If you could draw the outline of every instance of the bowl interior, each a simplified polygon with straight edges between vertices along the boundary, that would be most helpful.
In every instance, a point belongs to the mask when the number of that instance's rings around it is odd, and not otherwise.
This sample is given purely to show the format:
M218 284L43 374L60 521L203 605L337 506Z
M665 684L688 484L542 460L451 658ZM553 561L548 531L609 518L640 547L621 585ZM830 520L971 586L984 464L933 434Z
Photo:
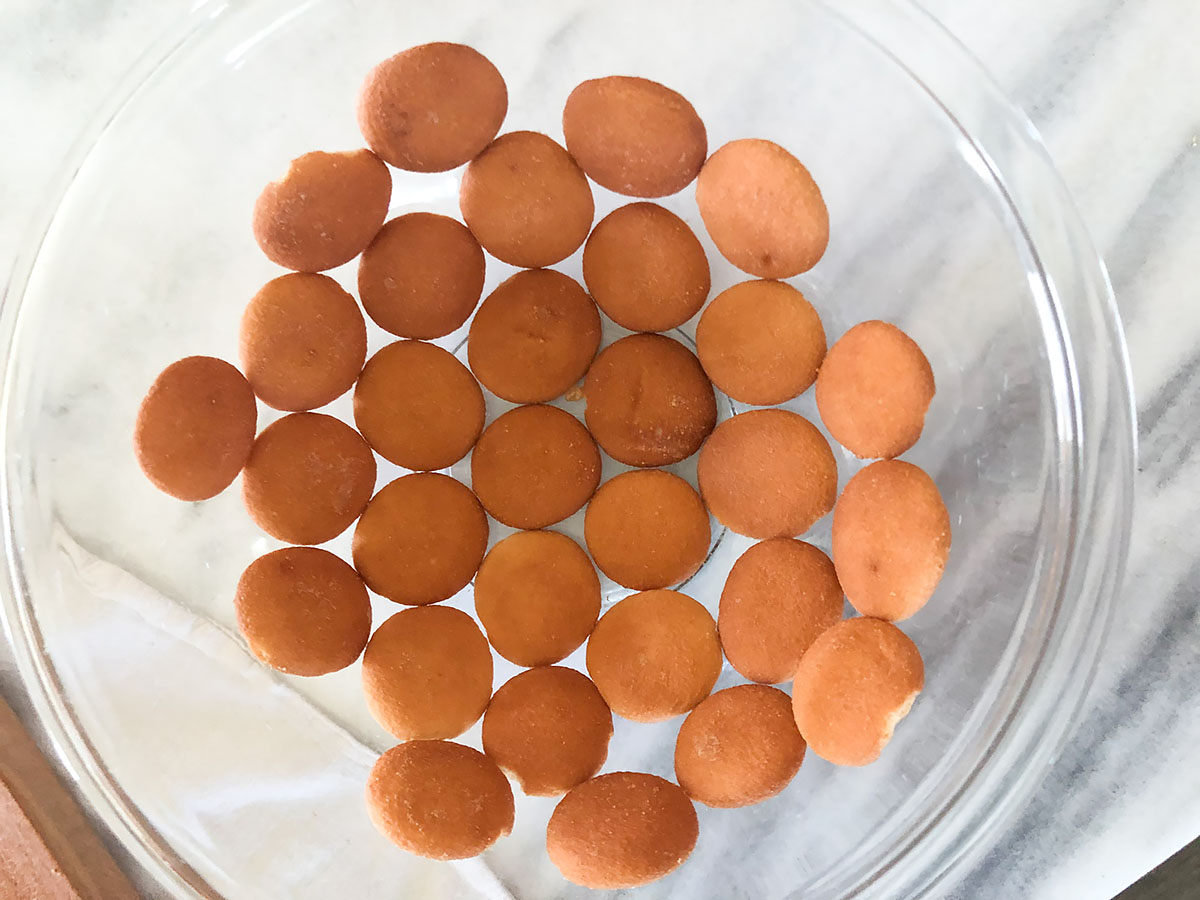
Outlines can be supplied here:
M241 508L237 486L207 504L181 504L155 492L138 471L129 445L137 404L156 372L178 357L202 352L235 360L240 309L260 285L280 272L261 256L249 232L249 210L258 190L302 151L360 147L353 98L367 68L398 49L429 40L466 41L493 59L509 83L507 129L539 129L560 140L562 102L579 80L606 74L638 74L675 86L693 102L708 126L710 150L738 137L769 137L794 151L816 176L830 209L832 238L823 261L794 282L818 308L831 342L858 320L887 318L914 335L934 366L938 389L921 443L905 456L935 476L950 510L955 545L944 580L929 606L904 626L925 655L927 687L878 764L840 770L811 755L787 792L759 806L731 811L700 809L701 839L689 863L641 896L834 897L864 886L958 790L1017 701L1012 687L1040 648L1052 598L1051 569L1064 551L1063 383L1054 361L1059 353L1024 234L970 138L896 61L820 3L746 0L734 14L681 0L408 4L372 0L262 1L212 9L107 124L63 201L36 261L21 309L8 381L9 503L30 632L53 671L62 710L76 721L88 757L133 826L179 878L175 890L229 897L583 897L559 877L544 853L544 828L554 801L518 799L516 830L479 861L445 866L408 857L377 836L366 818L361 791L374 754L393 743L365 712L356 667L313 681L271 674L246 654L233 628L232 588L244 566L278 544L260 535ZM677 720L649 726L619 721L606 771L637 769L670 777ZM420 208L456 215L458 172L430 176L395 172L392 215ZM726 534L687 591L714 611L727 569L749 542ZM707 242L690 189L663 201L702 236L713 266L713 294L743 278ZM596 187L597 219L625 200ZM487 292L514 271L489 258ZM788 406L818 422L811 392ZM828 551L828 517L807 538ZM841 452L841 484L863 464ZM331 273L354 292L354 263ZM556 268L579 278L579 253ZM391 339L369 323L372 351ZM379 485L403 473L381 461ZM397 609L376 597L377 623ZM472 611L470 587L451 603ZM326 410L349 418L348 397ZM694 459L675 468L695 483ZM580 515L561 527L580 538ZM489 398L490 419L510 406ZM498 663L497 686L516 669ZM466 330L439 342L456 349ZM348 533L329 546L348 553ZM740 681L727 669L718 687ZM606 478L622 468L606 459ZM622 333L608 322L606 342Z

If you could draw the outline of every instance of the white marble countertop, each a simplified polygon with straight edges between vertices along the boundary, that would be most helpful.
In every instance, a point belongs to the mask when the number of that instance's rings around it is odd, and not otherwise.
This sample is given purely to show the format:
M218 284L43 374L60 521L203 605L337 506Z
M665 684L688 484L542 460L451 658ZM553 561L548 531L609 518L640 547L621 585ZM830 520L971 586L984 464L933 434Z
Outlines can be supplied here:
M1200 33L1200 5L1182 0L1014 0L1007 5L975 0L926 0L926 6L982 60L1013 99L1028 111L1061 171L1109 267L1126 331L1134 372L1141 444L1134 537L1127 580L1083 723L1026 809L974 872L948 894L955 897L1099 898L1112 896L1200 833L1200 778L1195 765L1200 728L1194 700L1200 693L1200 569L1192 559L1200 470L1192 459L1198 433L1194 400L1200 381L1200 306L1195 300L1194 259L1200 240L1200 65L1194 42ZM136 55L190 6L186 0L6 0L0 12L0 104L7 128L0 150L0 256L6 265L44 188L80 128ZM0 689L28 719L29 713L5 649L0 644Z

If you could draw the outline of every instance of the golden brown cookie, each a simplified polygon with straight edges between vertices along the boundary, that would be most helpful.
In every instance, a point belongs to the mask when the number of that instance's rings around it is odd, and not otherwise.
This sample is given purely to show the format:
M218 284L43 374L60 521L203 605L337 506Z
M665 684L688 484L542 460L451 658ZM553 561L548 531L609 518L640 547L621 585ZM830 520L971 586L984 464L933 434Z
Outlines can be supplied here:
M740 283L719 294L705 310L697 326L696 339L698 357L714 385L736 401L758 406L768 406L786 402L807 390L815 380L826 350L826 339L819 315L802 293L784 282L759 280Z
M195 501L211 498L228 487L241 471L253 446L257 415L254 393L242 374L230 364L212 357L192 356L173 363L159 374L139 406L134 433L134 451L143 473L160 490L180 500Z
M369 146L384 160L398 168L418 172L442 172L458 167L478 155L497 134L507 111L508 98L504 80L495 66L475 49L461 44L438 42L414 46L379 63L369 72L359 92L357 111L359 127Z
M585 518L585 538L590 552L600 570L617 583L636 590L663 588L683 582L695 574L706 559L711 539L709 515L699 495L684 479L662 470L635 470L618 475L601 486L588 505Z
M775 688L756 684L735 686L716 692L702 702L687 716L678 734L674 757L676 777L683 790L694 800L715 808L732 808L752 805L777 795L791 782L803 762L805 746L794 721L789 695Z
M483 301L471 325L468 341L468 362L481 383L500 398L518 403L538 403L556 399L583 378L599 347L601 332L600 318L596 306L576 281L554 270L536 269L519 272L502 283Z
M337 537L362 514L374 488L377 464L369 447L357 432L334 417L316 413L293 413L266 427L256 440L243 473L243 501L252 520L266 533L280 540L297 544L319 544Z
M550 265L568 257L584 243L593 222L594 206L591 189L584 174L566 150L546 135L529 131L518 131L499 136L468 165L460 186L460 208L465 222L485 250L503 262L528 269Z
M496 691L484 715L482 733L483 750L530 796L556 796L595 776L605 761L613 728L611 712L598 691L587 677L574 669L550 666L530 669L515 676Z
M547 851L552 862L569 881L590 889L619 889L637 887L654 881L677 869L690 854L698 838L699 823L692 803L679 786L652 774L617 772L598 776L572 789L557 805L547 827Z
M768 140L746 139L729 142L712 154L697 178L696 201L710 237L724 257L740 269L761 278L783 279L811 269L823 255L829 238L829 215L820 191L807 169L786 149Z
M393 601L407 605L424 605L447 599L467 585L474 576L486 550L488 531L487 517L474 494L457 480L439 473L416 473L394 480L373 496L355 530L352 549L354 564L369 588Z
M560 521L582 508L598 487L601 468L599 450L585 427L567 412L544 405L521 406L504 414L485 429L476 446L471 460L472 486L484 508L502 524L522 529L540 529Z
M463 859L481 854L499 838L510 833L514 819L514 801L510 785L496 764L475 749L445 741L413 741L396 746L384 753L375 764L368 779L366 795L368 811L373 823L389 840L410 853L438 860Z
M934 375L929 363L918 345L901 330L886 322L869 320L851 328L830 349L817 379L816 400L822 421L834 439L860 458L893 458L903 453L916 443L923 429L926 413L935 393Z
M808 747L821 758L839 765L860 766L875 761L892 736L896 724L906 715L925 681L922 658L913 642L892 624L877 619L860 617L843 620L819 636L802 658L793 683L793 712L797 726Z
M837 574L851 604L861 614L891 621L906 619L920 610L932 595L944 572L951 546L951 526L948 512L934 481L919 467L900 460L883 460L871 464L855 475L847 484L834 510L832 551Z
M521 531L498 542L484 559L474 580L475 611L486 631L490 643L501 656L520 666L545 666L564 659L584 642L595 626L601 606L600 582L586 553L571 538L553 531Z
M569 94L563 113L563 131L568 149L586 173L597 183L617 193L637 197L658 197L674 194L690 184L700 170L707 153L706 128L691 104L679 93L659 83L641 77L611 76L584 81Z
M640 334L624 337L600 352L584 383L587 425L599 445L616 460L632 466L653 467L675 463L695 453L716 424L716 402L712 386L695 356L679 342L658 334Z
M318 676L339 670L359 659L371 632L371 607L367 590L355 570L331 552L311 547L287 547L259 557L241 574L235 597L238 627L255 656L277 670L293 675Z
M821 433L802 416L785 410L769 409L743 412L717 426L699 454L698 475L701 495L713 516L736 533L759 539L801 535L832 508L837 494L837 469L833 454Z
M362 679L367 705L374 718L390 733L401 740L454 738L480 718L491 696L493 671L491 654L486 639L470 616L449 606L430 605L403 610L389 617L373 634L363 656Z
M671 590L653 590L632 595L618 602L600 619L587 644L586 662L589 674L612 710L625 718L641 722L657 722L689 711L709 694L723 665L715 624L707 610L690 596Z
M336 153L310 152L292 160L284 176L266 186L255 203L252 225L255 238L266 256L278 265L301 272L320 272L346 263L363 251L382 225L390 202L391 177L386 165L372 151L361 149Z
M389 220L362 254L358 270L358 289L365 310L375 323L388 332L403 337L428 340L448 335L464 324L474 310L482 293L485 277L485 259L483 250L465 225L449 217L426 212L414 212Z
M483 394L471 373L447 351L434 345L416 341L399 341L384 347L368 361L359 378L354 395L354 418L359 431L374 450L393 463L417 471L445 468L464 457L474 445L483 429L485 414Z
M721 596L718 617L719 635L726 658L737 671L751 681L767 684L790 682L802 655L819 634L842 619L844 597L832 562L820 549L792 538L774 538L754 545L739 558L730 572Z
M686 223L676 215L656 204L639 201L616 209L597 224L586 242L582 263L584 280L596 303L614 322L632 331L661 332L678 327L701 310L711 286L710 269L703 247Z
M282 411L305 411L326 405L353 387L366 359L367 341L365 324L357 303L335 280L321 274L293 273L269 281L250 301L243 313L240 330L240 359L247 379L257 396L266 404Z

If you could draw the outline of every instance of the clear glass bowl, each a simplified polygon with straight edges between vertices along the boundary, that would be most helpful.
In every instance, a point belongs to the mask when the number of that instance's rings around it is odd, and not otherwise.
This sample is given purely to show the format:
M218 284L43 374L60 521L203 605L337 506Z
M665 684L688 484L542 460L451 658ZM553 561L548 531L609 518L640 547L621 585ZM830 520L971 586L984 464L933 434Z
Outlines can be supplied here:
M391 0L257 0L203 5L143 61L84 138L11 281L0 318L7 363L3 387L4 521L10 568L2 605L19 664L54 741L90 801L168 896L246 898L521 897L583 896L560 879L544 854L543 830L553 802L518 800L518 827L481 860L447 866L408 857L374 833L363 810L362 787L374 754L392 742L365 714L356 668L318 680L286 679L253 662L232 631L231 591L243 566L274 544L258 534L241 510L237 488L206 504L181 504L155 492L137 470L129 444L137 403L153 376L171 360L198 352L234 358L242 305L275 271L249 236L249 209L259 189L301 151L359 147L352 102L367 67L405 46L431 40L467 41L496 61L511 89L506 129L535 128L555 136L568 90L583 78L615 73L648 75L682 90L708 123L711 148L744 135L771 138L789 147L814 171L831 209L832 237L825 259L800 280L834 338L857 320L886 317L914 334L931 359L939 386L922 442L907 456L933 473L951 510L955 546L944 581L928 607L904 626L925 654L928 686L877 765L839 770L810 755L792 786L775 800L738 812L700 808L701 840L688 864L641 896L748 898L935 895L946 877L975 857L1033 788L1069 734L1096 660L1126 552L1133 471L1132 409L1123 345L1103 267L1027 120L1006 102L963 49L913 6L888 0L746 0L735 7L667 0L398 3ZM652 727L619 722L608 769L635 768L670 776L675 721ZM458 175L396 174L393 213L417 207L454 212ZM725 537L689 590L713 609L725 571L744 543ZM702 234L690 189L666 201ZM743 278L714 254L714 291ZM597 188L598 217L623 201ZM510 271L489 263L489 289ZM842 456L842 483L862 464ZM811 393L792 407L814 416ZM811 538L828 547L828 521ZM354 265L334 273L352 287ZM578 277L578 254L560 268ZM377 620L395 608L377 600Z

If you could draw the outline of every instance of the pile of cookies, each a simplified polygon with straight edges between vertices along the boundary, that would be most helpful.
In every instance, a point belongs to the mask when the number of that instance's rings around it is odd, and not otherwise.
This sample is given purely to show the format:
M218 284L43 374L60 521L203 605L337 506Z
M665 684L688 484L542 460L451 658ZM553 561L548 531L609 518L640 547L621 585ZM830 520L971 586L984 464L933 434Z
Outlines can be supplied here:
M283 673L317 677L362 660L362 685L370 712L401 743L381 756L367 783L367 807L377 827L404 850L440 860L477 855L513 827L513 780L527 795L562 796L546 831L549 856L568 880L592 888L636 887L669 873L686 859L699 836L694 801L722 809L757 803L785 789L809 749L831 762L858 767L877 758L924 684L921 654L893 623L915 614L933 594L950 552L950 518L932 479L900 456L919 439L934 391L934 374L918 345L891 323L864 321L828 348L820 315L789 279L818 263L829 239L829 213L812 175L788 150L765 139L734 140L709 155L705 125L685 97L648 79L614 76L582 82L565 101L564 144L534 131L499 132L508 108L505 81L487 58L461 44L415 46L375 66L360 91L357 119L369 149L302 155L254 205L253 233L266 256L288 270L252 297L241 321L240 368L207 356L171 364L154 382L138 413L134 446L143 471L159 489L188 502L214 497L241 475L246 510L263 532L290 545L253 561L236 587L237 622L253 654ZM675 749L675 783L647 773L602 771L617 714L638 723L683 718ZM391 167L419 173L462 169L459 220L414 211L389 219ZM677 589L706 563L713 522L758 541L731 568L714 618L703 603ZM754 277L713 297L706 251L684 220L649 199L675 194L694 182L697 208L713 244L730 263ZM837 461L821 429L781 407L814 385L820 418L832 438L867 464L838 492ZM593 185L636 199L594 223ZM799 536L833 512L832 560ZM488 255L520 269L481 301ZM358 300L323 272L358 258ZM354 426L314 411L353 389ZM470 322L465 364L434 342ZM549 528L584 508L585 547ZM370 591L406 607L372 629ZM397 339L367 359L367 324L362 312ZM493 693L493 652L525 669ZM600 574L634 592L603 613ZM351 564L319 547L354 526ZM409 471L376 491L376 455ZM583 284L551 268L582 248ZM697 454L697 485L662 469ZM474 617L442 603L473 583ZM748 683L711 693L726 660ZM484 390L517 406L488 424ZM482 717L482 752L452 741ZM695 351L666 334L697 316ZM602 314L632 333L602 348ZM288 414L256 433L258 400ZM754 409L718 421L718 393ZM586 674L557 664L586 643ZM630 468L601 484L602 453ZM442 471L470 455L470 486ZM518 530L489 548L492 520ZM551 401L584 401L583 422ZM858 615L843 619L844 597Z

